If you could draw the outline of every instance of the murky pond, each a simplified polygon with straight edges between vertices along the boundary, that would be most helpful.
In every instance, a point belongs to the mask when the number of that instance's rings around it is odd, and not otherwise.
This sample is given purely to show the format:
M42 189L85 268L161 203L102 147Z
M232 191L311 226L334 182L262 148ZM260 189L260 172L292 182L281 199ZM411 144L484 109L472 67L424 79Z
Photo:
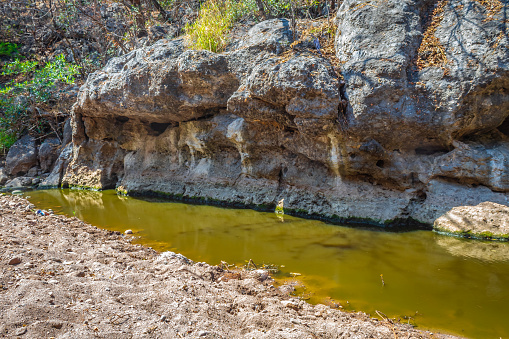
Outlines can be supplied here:
M99 227L120 231L131 229L142 238L140 242L156 249L177 251L196 261L205 261L212 264L219 264L221 260L231 263L243 263L250 259L259 264L272 264L280 266L280 277L291 277L290 273L301 273L296 278L307 286L299 292L311 302L337 303L347 310L363 311L377 317L377 312L415 324L419 328L437 330L473 338L509 338L509 243L492 243L459 239L424 231L401 233L376 232L331 225L321 222L286 216L282 219L273 213L156 201L117 196L114 191L96 192L73 190L46 190L29 192L30 201L40 208L51 208L57 213L77 217Z

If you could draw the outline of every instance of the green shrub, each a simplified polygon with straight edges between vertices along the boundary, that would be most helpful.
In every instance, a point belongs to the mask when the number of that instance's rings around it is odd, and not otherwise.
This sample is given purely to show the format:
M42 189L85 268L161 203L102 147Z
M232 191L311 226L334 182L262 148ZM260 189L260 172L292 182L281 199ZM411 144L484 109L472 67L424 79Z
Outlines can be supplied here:
M79 73L79 67L66 61L64 55L58 55L54 62L48 62L42 67L38 67L40 62L27 60L23 61L18 59L5 65L2 71L2 75L7 76L13 76L16 78L5 84L0 86L0 150L5 153L8 149L23 132L30 130L39 133L43 133L45 127L43 123L34 118L37 106L48 102L57 92L58 83L65 84L73 84L75 80L75 75Z
M0 42L0 56L7 56L9 57L13 55L17 54L18 50L18 46L16 44L7 42Z
M254 1L218 0L208 0L202 7L199 14L199 18L191 25L187 24L185 29L191 41L191 47L195 49L206 49L215 52L221 51L226 45L228 41L226 36L233 24L243 16L253 13L256 7Z
M15 143L17 139L16 135L9 130L0 129L0 153L2 154L6 154L9 148Z
M291 8L290 1L286 0L266 0L265 2L269 9L272 15L279 17L289 15Z

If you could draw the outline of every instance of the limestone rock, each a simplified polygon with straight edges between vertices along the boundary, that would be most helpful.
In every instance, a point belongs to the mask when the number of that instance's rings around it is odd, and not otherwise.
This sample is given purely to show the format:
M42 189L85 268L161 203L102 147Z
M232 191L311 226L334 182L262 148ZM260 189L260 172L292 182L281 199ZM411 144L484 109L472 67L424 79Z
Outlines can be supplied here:
M28 170L37 164L37 153L36 142L35 138L29 135L25 135L20 139L13 144L9 150L6 158L5 167L6 174L11 175L17 175L26 173Z
M4 168L0 168L0 185L4 185L8 180L9 178L5 173L5 172Z
M434 221L434 229L447 232L471 234L476 234L487 237L495 237L500 236L509 237L509 207L491 202L484 202L475 206L459 206L452 209Z
M155 44L147 48L136 50L121 57L111 59L102 71L91 74L86 84L81 89L74 111L88 117L93 116L103 117L103 112L107 111L112 115L122 117L119 123L125 122L132 118L142 118L155 124L150 127L156 131L163 127L156 124L167 124L200 118L211 114L211 110L216 110L226 106L227 99L238 88L238 80L228 70L224 56L206 51L184 50L183 40L160 40Z
M334 122L338 116L338 108L340 99L338 78L331 65L322 58L311 56L296 56L286 61L282 58L275 57L267 60L257 65L243 87L232 96L228 102L229 111L239 116L247 118L268 121L274 121L287 126L295 128L306 134L328 134L334 127Z
M503 11L490 15L488 8L473 0L463 1L456 0L437 4L427 0L396 1L390 0L380 6L363 6L363 0L346 0L337 13L338 31L336 39L337 56L343 64L342 71L347 84L346 91L349 101L349 132L371 137L387 148L415 149L421 147L449 147L452 140L496 128L502 124L509 114L509 97L506 92L509 79L509 53L507 37L500 34L502 26L507 28L508 24L503 17ZM440 56L430 55L425 44L433 43L444 53ZM499 38L499 43L491 43L495 37ZM428 35L437 40L429 40Z
M17 188L28 187L32 185L32 182L33 178L29 177L18 177L8 181L5 185L5 187L10 188Z
M47 138L39 147L38 155L39 157L39 163L42 171L45 173L50 171L59 154L57 150L60 145L60 140L56 138Z
M48 176L40 183L40 187L57 187L60 185L64 171L70 161L72 156L73 144L69 143L64 147L55 163L52 171L49 176Z
M72 141L72 133L71 118L68 118L65 122L64 126L63 133L62 145L66 145L70 142Z
M461 1L435 2L424 0L399 1L391 0L379 6L366 6L362 0L349 0L342 3L337 15L338 31L336 38L336 53L342 64L341 70L346 83L345 95L348 99L344 128L349 138L342 142L343 152L349 156L341 165L342 173L349 176L367 175L378 181L391 181L402 188L426 186L431 178L428 173L432 171L434 157L440 157L449 152L455 152L445 156L452 168L473 167L488 169L489 165L482 161L491 153L503 154L497 142L507 139L507 119L509 115L509 53L507 36L499 33L508 25L503 16L503 11L494 11L475 0ZM456 157L456 141L480 143L480 147L486 149L486 157ZM480 180L481 174L475 175L475 183L486 185L495 190L507 190L503 172L496 170ZM367 140L375 140L385 151L383 157L367 154L358 146ZM462 174L445 170L443 175L463 181ZM440 167L439 163L434 175L440 176Z

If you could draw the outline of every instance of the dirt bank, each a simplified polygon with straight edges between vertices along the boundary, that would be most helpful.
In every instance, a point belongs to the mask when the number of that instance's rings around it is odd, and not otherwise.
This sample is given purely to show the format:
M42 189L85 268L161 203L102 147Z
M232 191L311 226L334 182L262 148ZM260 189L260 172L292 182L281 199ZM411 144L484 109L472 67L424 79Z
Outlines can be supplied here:
M274 287L263 271L225 272L221 268L202 263L195 263L180 255L171 252L159 253L149 248L131 244L130 237L96 228L77 219L57 215L37 216L29 202L20 197L3 195L0 199L0 337L45 338L184 338L443 338L453 338L449 336L417 331L409 326L373 319L362 313L345 313L323 305L313 306L285 294L283 289Z

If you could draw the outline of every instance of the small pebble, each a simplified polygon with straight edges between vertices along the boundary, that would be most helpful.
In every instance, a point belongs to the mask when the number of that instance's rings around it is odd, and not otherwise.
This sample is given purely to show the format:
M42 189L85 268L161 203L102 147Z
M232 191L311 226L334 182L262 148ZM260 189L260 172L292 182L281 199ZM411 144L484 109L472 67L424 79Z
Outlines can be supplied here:
M9 262L8 264L11 265L17 265L21 263L21 259L18 257L14 257L16 258L12 258Z
M17 329L15 333L16 336L20 336L26 333L27 331L26 327L22 327L22 328Z
M124 234L133 234L133 231L130 229L129 229L125 231Z
M268 271L260 269L256 270L255 270L252 272L255 278L260 281L265 281L269 276L269 275Z
M61 329L63 326L64 325L60 322L55 322L51 324L52 327L56 329Z

